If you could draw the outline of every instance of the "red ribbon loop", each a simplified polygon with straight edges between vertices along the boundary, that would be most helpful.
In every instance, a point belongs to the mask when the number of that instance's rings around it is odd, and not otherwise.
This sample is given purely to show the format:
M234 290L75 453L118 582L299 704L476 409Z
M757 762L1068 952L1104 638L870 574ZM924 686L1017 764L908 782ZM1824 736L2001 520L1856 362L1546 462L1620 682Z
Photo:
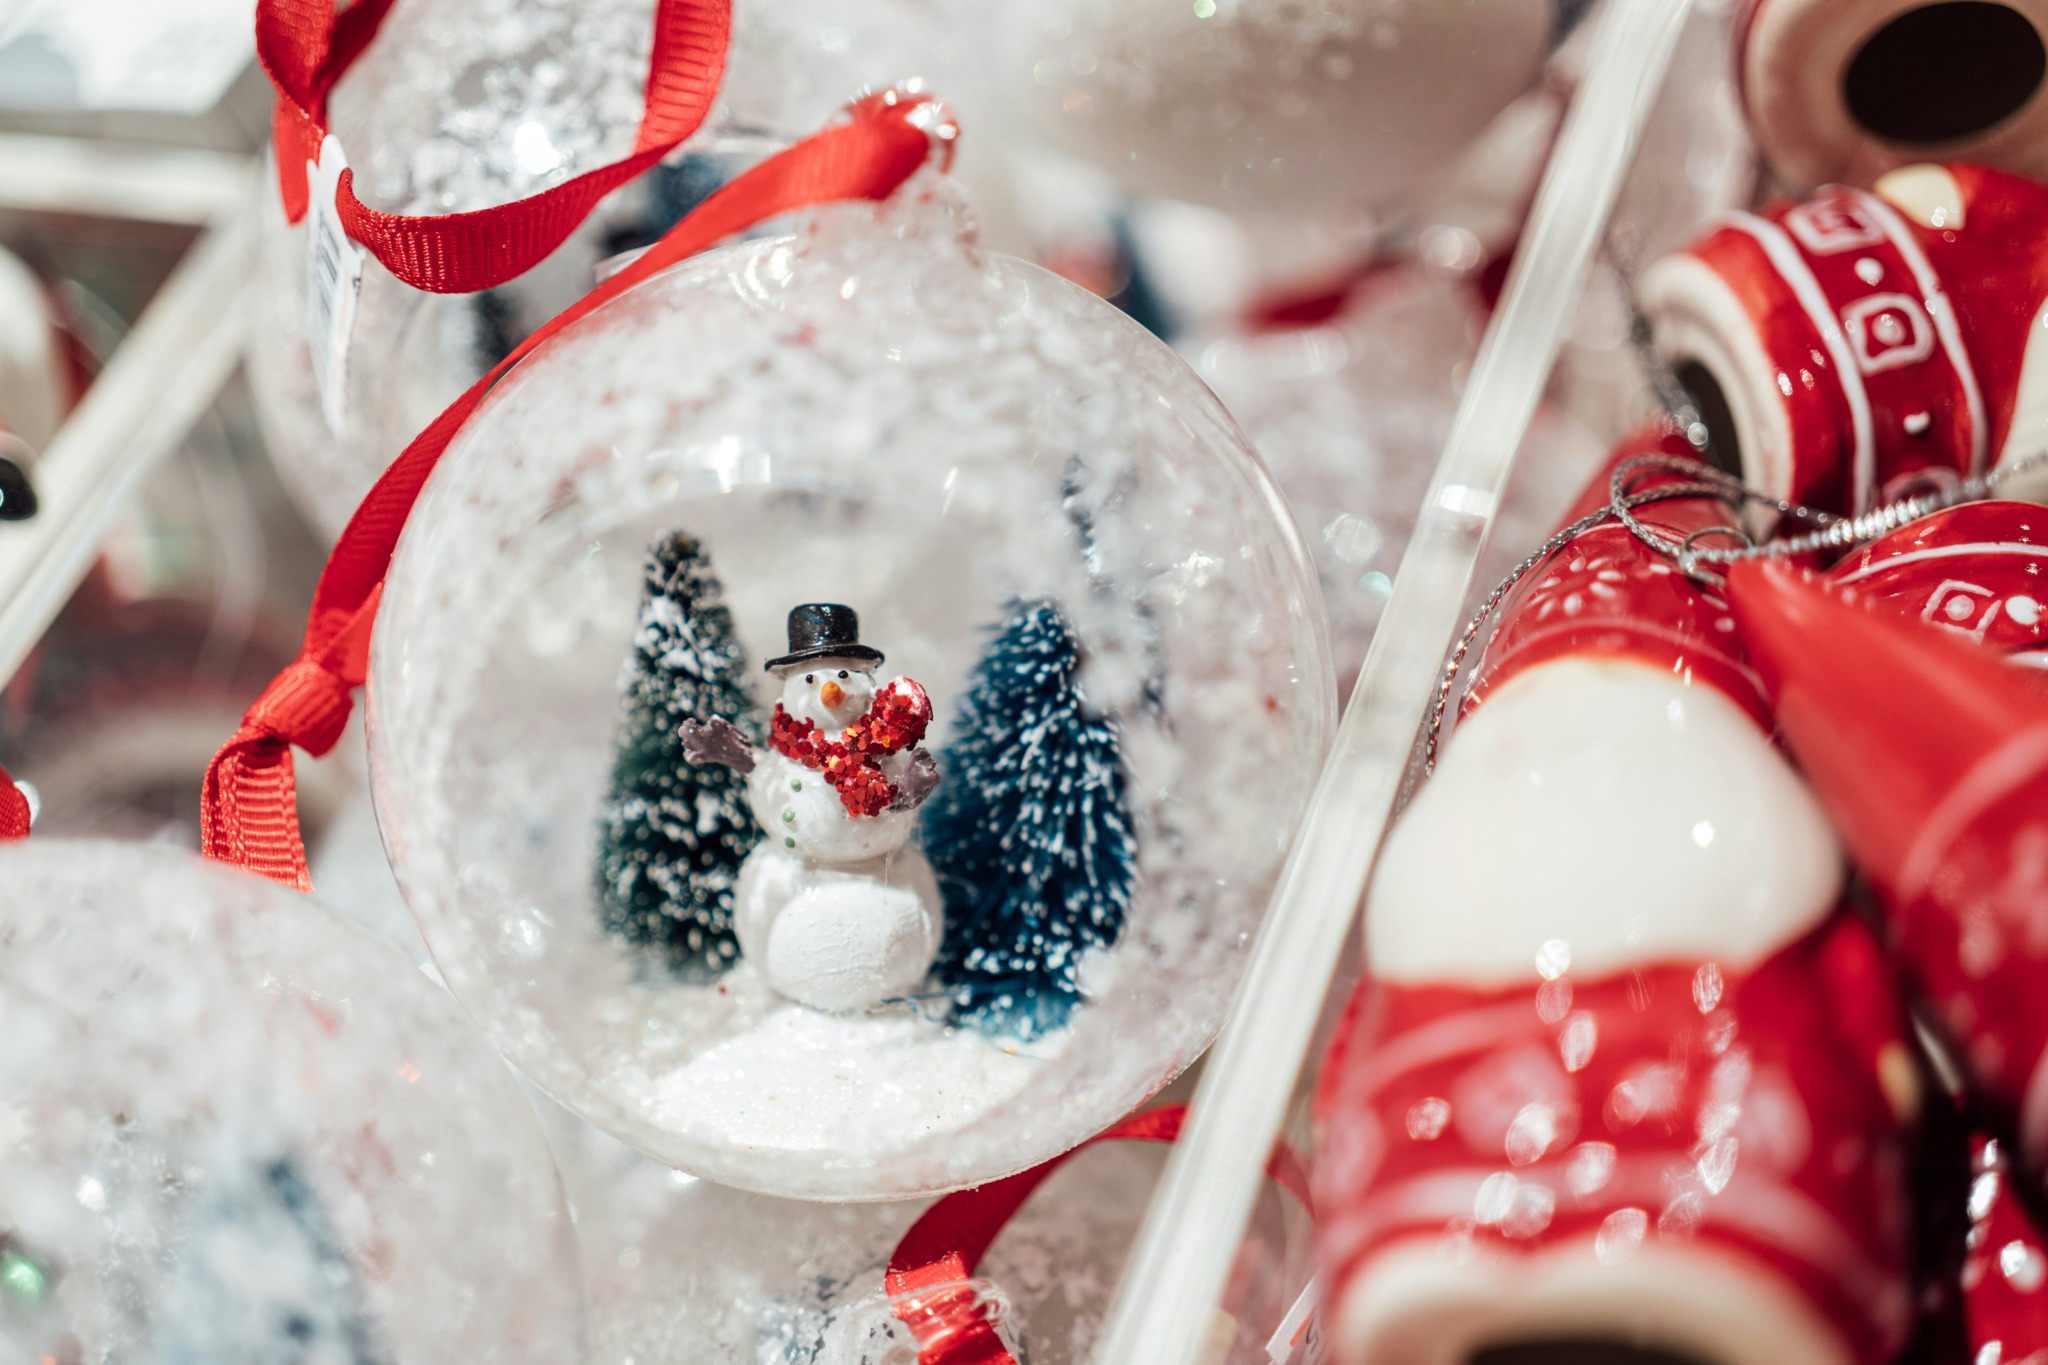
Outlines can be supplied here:
M465 293L491 288L526 272L556 249L608 193L647 170L702 126L721 83L730 34L730 0L661 0L656 9L643 115L632 154L522 200L469 212L439 215L392 214L370 209L355 196L352 173L341 175L335 202L344 229L401 281L424 292ZM362 0L337 16L329 0L258 0L256 30L258 54L279 95L272 125L280 194L288 221L299 222L309 205L307 162L316 160L326 134L327 98L333 86L373 38L392 0Z
M914 1223L896 1248L884 1277L894 1312L920 1343L919 1365L1017 1365L982 1312L980 1292L968 1282L993 1241L1040 1185L1078 1152L1097 1143L1124 1139L1172 1143L1177 1139L1187 1112L1185 1105L1170 1105L1136 1113L1053 1159L1015 1175L941 1198ZM1294 1151L1283 1144L1275 1147L1267 1167L1267 1175L1313 1213L1307 1177Z
M717 191L633 262L535 332L414 438L367 494L332 551L318 583L299 660L278 676L210 766L203 791L202 848L207 855L309 890L290 750L292 742L317 753L332 745L335 715L345 722L348 690L365 682L371 631L385 575L417 496L449 443L496 382L526 356L565 328L649 277L739 231L791 210L834 201L886 199L930 157L934 139L920 126L925 99L885 92L852 105L846 118L761 163Z

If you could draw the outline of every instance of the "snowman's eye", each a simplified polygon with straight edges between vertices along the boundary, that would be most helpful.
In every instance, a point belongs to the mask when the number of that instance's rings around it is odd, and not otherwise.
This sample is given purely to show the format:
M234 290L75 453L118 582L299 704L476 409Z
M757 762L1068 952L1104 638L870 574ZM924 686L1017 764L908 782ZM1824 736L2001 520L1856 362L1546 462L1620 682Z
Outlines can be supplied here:
M847 670L841 669L838 674L840 679L846 679L850 676Z
M811 674L806 674L804 680L807 685L815 682L815 675Z

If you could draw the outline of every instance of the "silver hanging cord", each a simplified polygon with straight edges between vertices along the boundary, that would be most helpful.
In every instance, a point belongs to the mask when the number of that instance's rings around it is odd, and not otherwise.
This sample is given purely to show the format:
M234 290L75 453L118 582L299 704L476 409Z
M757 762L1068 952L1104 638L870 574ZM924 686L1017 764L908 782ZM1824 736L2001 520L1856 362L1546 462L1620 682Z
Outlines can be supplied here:
M1609 484L1610 504L1566 526L1513 569L1485 598L1468 622L1440 672L1427 721L1423 753L1423 774L1434 772L1444 720L1459 675L1477 637L1518 582L1580 536L1609 521L1619 522L1642 542L1672 560L1680 571L1709 588L1725 588L1725 578L1711 568L1749 559L1794 557L1819 551L1842 550L1879 537L1940 510L1986 497L2007 480L2048 464L2046 451L1938 489L1907 497L1849 519L1755 491L1734 476L1697 459L1653 451L1624 460L1615 469ZM1771 508L1783 518L1815 527L1804 534L1759 543L1736 524L1708 527L1677 540L1640 520L1634 510L1660 501L1711 497L1731 506L1755 504ZM1687 480L1637 492L1642 479L1660 472ZM1735 544L1706 547L1699 542L1719 536Z

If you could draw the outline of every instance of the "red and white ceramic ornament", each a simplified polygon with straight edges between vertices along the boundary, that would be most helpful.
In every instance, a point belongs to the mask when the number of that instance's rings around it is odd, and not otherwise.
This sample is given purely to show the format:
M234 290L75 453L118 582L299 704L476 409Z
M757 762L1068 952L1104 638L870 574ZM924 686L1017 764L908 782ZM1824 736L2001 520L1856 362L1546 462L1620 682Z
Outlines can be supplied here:
M1836 180L1864 185L1893 167L1930 158L1974 161L2036 176L2048 176L2048 47L2048 0L1936 3L1919 0L1741 0L1736 15L1737 77L1743 108L1766 159L1786 182L1801 189Z
M2031 679L1963 640L1871 609L1781 563L1746 563L1730 573L1730 599L1745 641L1773 693L1780 729L1887 911L1889 937L1979 1097L2015 1122L2022 1162L2035 1174L2048 1162L2048 1001L2039 986L2048 965L2048 703Z
M1998 1143L1980 1135L1973 1139L1972 1178L1967 1204L1969 1224L1961 1276L1962 1298L1971 1365L2041 1365L2048 1360L2048 1241L2011 1189L2009 1164Z
M1871 191L1838 187L1758 213L1727 213L1687 250L1659 260L1643 276L1638 298L1661 353L1694 388L1709 414L1721 455L1738 458L1745 478L1763 491L1833 511L1862 511L1923 480L1953 481L2048 447L2048 187L1982 167L1922 165L1893 171Z
M2048 507L2028 502L1993 500L1959 505L1917 520L1871 543L1832 567L1827 577L1838 586L1853 587L1860 598L1966 638L2023 663L2048 668Z
M1840 906L1842 864L1823 811L1768 738L1761 695L1722 603L1617 524L1580 536L1517 588L1493 637L1460 726L1384 849L1366 911L1368 975L1341 1021L1321 1078L1317 1202L1334 1358L1347 1364L1396 1359L1454 1365L1485 1349L1544 1342L1674 1352L1725 1363L1889 1361L1909 1321L1901 1121L1917 1109L1918 1088L1895 997L1874 941ZM1640 515L1678 538L1728 523L1733 512L1715 501L1654 503ZM1606 501L1604 473L1587 501Z

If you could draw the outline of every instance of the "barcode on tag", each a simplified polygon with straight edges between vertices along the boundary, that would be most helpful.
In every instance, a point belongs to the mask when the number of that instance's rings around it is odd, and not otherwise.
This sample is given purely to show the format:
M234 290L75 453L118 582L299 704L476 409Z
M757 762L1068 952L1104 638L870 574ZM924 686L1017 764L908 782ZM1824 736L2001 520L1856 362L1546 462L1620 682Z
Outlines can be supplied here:
M1321 1322L1318 1312L1318 1283L1312 1278L1267 1343L1267 1352L1274 1365L1326 1365L1326 1354Z
M307 337L322 410L330 430L337 436L343 434L348 356L366 251L347 236L339 217L335 198L346 161L338 140L330 134L323 141L319 161L308 165L310 201L308 216Z

